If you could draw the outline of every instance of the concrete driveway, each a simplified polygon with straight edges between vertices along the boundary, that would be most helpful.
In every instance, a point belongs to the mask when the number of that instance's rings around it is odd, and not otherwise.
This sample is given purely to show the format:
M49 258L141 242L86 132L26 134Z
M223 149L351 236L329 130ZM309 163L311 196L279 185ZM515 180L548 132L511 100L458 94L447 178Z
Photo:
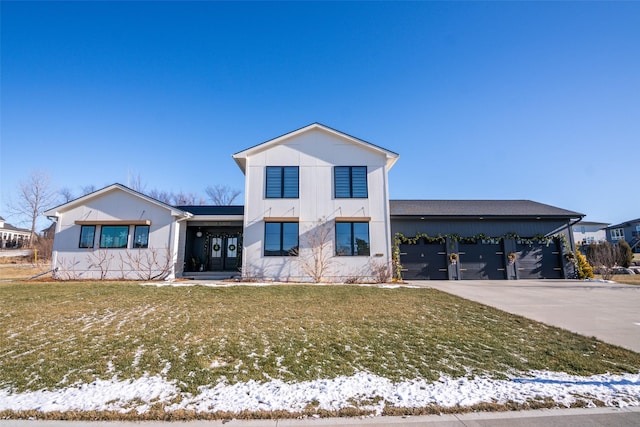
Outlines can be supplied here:
M411 282L417 285L430 287L481 303L512 313L588 336L593 336L603 341L640 352L640 286L568 280L527 280L509 281L473 280L471 281L435 281Z

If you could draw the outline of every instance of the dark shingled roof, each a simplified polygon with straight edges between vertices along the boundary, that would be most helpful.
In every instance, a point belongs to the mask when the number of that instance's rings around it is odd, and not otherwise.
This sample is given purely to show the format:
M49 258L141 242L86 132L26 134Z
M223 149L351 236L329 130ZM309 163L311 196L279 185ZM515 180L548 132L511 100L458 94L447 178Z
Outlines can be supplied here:
M579 218L585 216L582 214L529 200L390 200L390 216L421 216L454 217L474 216L499 217L550 217Z
M607 227L605 227L605 229L622 228L630 226L633 223L638 223L640 222L640 218L637 218L637 219L626 221L623 222L618 224L611 225Z
M244 206L222 206L200 205L195 205L193 206L174 206L177 208L190 213L194 215L244 215Z

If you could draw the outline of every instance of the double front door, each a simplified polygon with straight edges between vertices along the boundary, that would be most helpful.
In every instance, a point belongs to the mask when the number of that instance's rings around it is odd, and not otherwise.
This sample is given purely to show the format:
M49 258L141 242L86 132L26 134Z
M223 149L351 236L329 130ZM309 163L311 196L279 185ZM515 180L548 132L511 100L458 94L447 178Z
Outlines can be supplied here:
M210 240L209 252L210 260L209 266L211 271L236 271L239 267L238 259L239 253L239 237L211 237Z

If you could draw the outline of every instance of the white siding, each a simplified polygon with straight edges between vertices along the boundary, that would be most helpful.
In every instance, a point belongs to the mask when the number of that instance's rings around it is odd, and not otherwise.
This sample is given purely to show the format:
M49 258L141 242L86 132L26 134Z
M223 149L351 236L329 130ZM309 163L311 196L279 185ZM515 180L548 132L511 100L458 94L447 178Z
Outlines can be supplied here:
M169 277L173 277L176 259L175 240L172 233L178 229L173 227L174 219L169 210L120 189L117 188L88 200L82 205L69 209L58 214L54 246L53 267L58 269L56 277L62 279L98 279L102 278L121 279L139 279L159 274L166 265L170 267ZM129 226L129 235L127 249L99 248L101 225L96 225L95 232L94 248L79 248L79 244L81 225L77 225L75 221L134 221L147 219L151 222L149 230L149 243L147 249L133 249L133 241L134 225Z
M386 156L378 150L372 149L318 129L293 136L279 144L251 153L246 160L245 211L243 242L243 276L268 278L276 280L310 280L301 265L302 259L309 257L309 249L304 247L305 239L300 239L300 257L263 257L264 217L299 218L300 235L304 235L322 220L329 221L331 227L329 251L333 254L335 237L333 222L337 217L369 218L370 256L353 256L333 257L328 279L337 281L352 277L373 278L372 264L390 264L390 248ZM335 199L333 192L333 166L367 166L368 199ZM265 199L265 166L299 166L299 199Z

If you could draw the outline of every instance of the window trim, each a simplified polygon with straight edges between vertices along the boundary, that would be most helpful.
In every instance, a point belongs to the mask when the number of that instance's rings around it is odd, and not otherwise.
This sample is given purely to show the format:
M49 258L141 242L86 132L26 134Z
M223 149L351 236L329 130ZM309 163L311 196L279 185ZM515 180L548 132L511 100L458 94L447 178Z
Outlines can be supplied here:
M625 238L624 228L614 228L616 229L611 229L610 232L611 240L614 241L620 240Z
M287 256L298 256L297 248L299 248L299 222L295 221L265 221L264 231L263 252L263 256L268 257ZM283 248L284 244L284 224L295 224L297 227L297 231L296 235L297 239L297 244L292 249L286 250ZM271 252L278 252L276 253L267 253L267 228L275 225L279 226L279 249Z
M300 187L299 185L300 181L300 170L299 166L265 166L265 176L264 195L266 199L299 199ZM291 196L284 194L287 187L287 180L285 180L285 169L291 169L296 171L295 196ZM269 171L277 169L279 170L279 195L269 195Z
M334 193L334 197L337 199L368 199L368 166L333 166L333 175L334 183L333 187ZM349 194L348 196L342 195L338 195L337 187L338 181L336 177L336 174L339 169L349 169L348 178ZM354 196L354 177L353 175L354 169L364 169L364 182L365 196Z
M371 256L371 240L370 223L367 221L336 221L335 228L335 241L336 243L334 252L336 256ZM367 254L362 254L358 253L356 239L354 229L355 224L367 224ZM349 253L340 253L338 249L338 225L344 226L342 225L349 224L350 249Z
M78 247L84 249L91 249L95 247L96 226L94 225L82 225L80 229L80 233L79 238ZM83 230L87 229L86 230L92 229L92 237L91 241L90 246L84 246L83 243Z

